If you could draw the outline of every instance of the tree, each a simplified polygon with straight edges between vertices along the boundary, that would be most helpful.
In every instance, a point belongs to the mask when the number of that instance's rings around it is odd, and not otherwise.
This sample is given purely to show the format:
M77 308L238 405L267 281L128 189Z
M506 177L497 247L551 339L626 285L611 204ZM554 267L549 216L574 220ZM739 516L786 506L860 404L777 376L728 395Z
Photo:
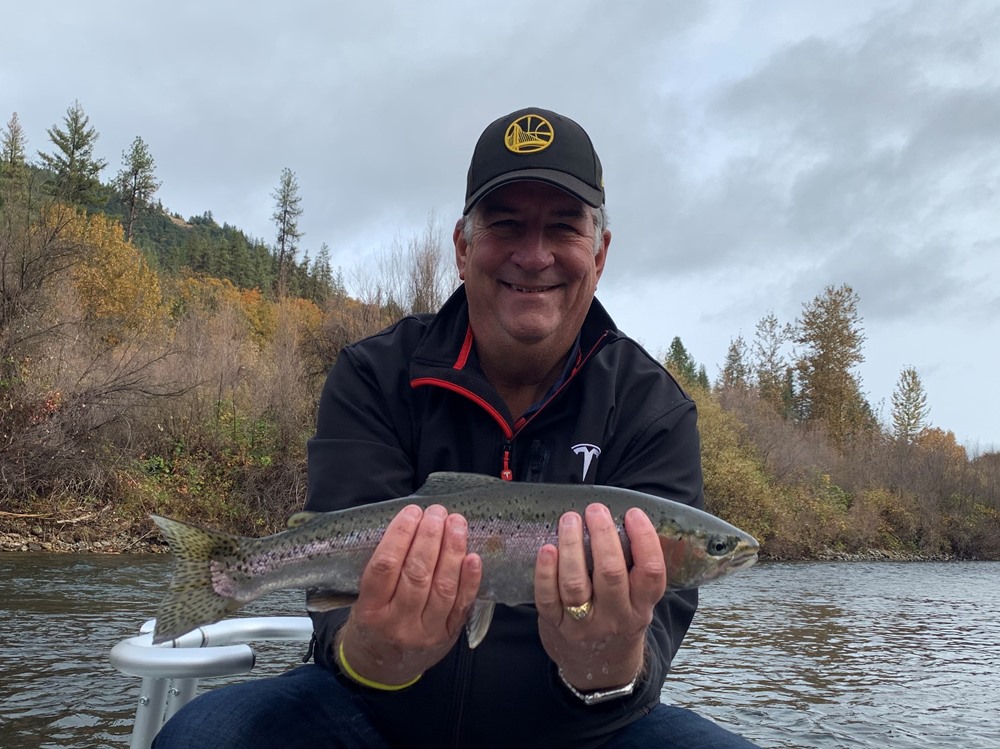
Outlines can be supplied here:
M797 322L794 341L804 348L794 366L798 388L796 395L798 413L804 421L824 425L833 444L842 448L851 437L870 425L871 409L861 394L859 380L853 369L864 360L862 348L865 339L858 310L859 297L848 284L838 287L828 286L823 293L804 305L803 314Z
M901 443L908 444L915 442L916 438L927 426L926 421L929 411L927 404L927 396L918 373L914 367L906 367L902 371L892 396L892 408L891 412L894 438Z
M17 172L26 166L25 152L26 144L26 139L16 112L14 111L0 139L0 176L6 176Z
M63 206L44 203L36 206L27 192L13 193L0 206L0 393L7 383L17 380L14 373L24 362L41 357L37 346L62 326L56 311L61 279L86 256L86 248L66 230L76 214Z
M664 364L667 369L685 383L693 384L699 381L699 373L696 362L686 349L679 336L675 336L672 340Z
M94 156L94 147L99 135L94 127L89 127L89 119L85 114L79 102L75 101L64 118L65 129L60 129L57 124L47 130L50 139L57 149L53 154L38 153L42 164L55 173L54 188L57 196L75 204L85 205L94 200L96 190L99 186L98 176L107 163Z
M272 218L278 229L275 258L278 266L278 297L283 298L287 292L289 270L294 260L298 245L298 241L304 234L298 230L298 219L302 215L301 198L298 193L299 187L294 173L287 167L282 170L278 189L271 195L276 201L275 211Z
M380 308L391 321L405 314L437 311L458 284L457 273L452 255L445 250L440 227L432 214L422 235L414 235L404 243L398 236L389 247L384 247L366 267L357 269L352 279L357 298L364 304Z
M446 251L440 226L432 213L428 219L423 235L412 237L408 244L408 287L406 296L408 309L412 313L435 312L440 308L457 285L456 268L451 255Z
M307 288L304 296L314 302L320 304L330 298L333 292L333 275L330 263L330 251L327 244L323 243L316 258L312 262L307 278Z
M728 348L725 362L718 383L719 387L726 390L737 390L744 391L748 389L750 382L750 367L747 360L747 346L741 334L731 340Z
M138 214L147 207L152 197L161 185L155 178L154 171L155 163L143 139L137 135L129 150L122 153L122 167L116 178L116 185L120 192L125 211L124 230L124 239L127 243L132 237L135 220Z
M87 323L107 341L114 341L126 334L145 333L155 329L163 317L162 293L158 277L146 262L142 254L124 239L122 226L117 220L100 213L86 216L78 212L63 230L68 239L74 240L85 248L81 261L74 266L72 275L79 305Z
M787 367L782 351L792 336L790 326L782 326L772 311L758 322L755 333L752 356L752 365L760 398L774 407L777 412L787 417L790 410L790 391L788 386Z

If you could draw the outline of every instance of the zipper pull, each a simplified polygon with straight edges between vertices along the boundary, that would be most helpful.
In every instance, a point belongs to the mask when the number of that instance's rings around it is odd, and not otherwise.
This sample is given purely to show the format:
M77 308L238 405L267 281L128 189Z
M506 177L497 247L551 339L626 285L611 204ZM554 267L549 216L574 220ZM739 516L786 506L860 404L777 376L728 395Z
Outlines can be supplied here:
M509 441L505 444L503 456L503 469L501 472L500 477L505 481L513 481L513 473L509 466L510 456L510 445Z

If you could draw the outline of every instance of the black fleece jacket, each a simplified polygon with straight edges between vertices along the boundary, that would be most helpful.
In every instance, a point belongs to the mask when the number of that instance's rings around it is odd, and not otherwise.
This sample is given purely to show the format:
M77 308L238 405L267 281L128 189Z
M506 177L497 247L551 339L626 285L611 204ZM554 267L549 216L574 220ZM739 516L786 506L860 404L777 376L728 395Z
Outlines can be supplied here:
M660 364L620 331L595 299L561 382L533 412L515 419L478 367L463 286L437 314L409 316L379 334L342 349L322 391L316 434L308 443L308 510L329 511L408 495L420 487L431 472L444 470L480 473L524 481L610 485L638 490L702 508L702 477L695 405ZM395 747L509 747L513 745L595 747L656 705L666 673L696 611L697 590L667 594L656 607L647 636L647 670L632 696L589 707L565 690L540 642L534 606L497 607L489 633L477 650L469 650L463 636L451 652L412 687L399 692L376 692L341 679L362 695L378 728ZM317 663L335 671L331 642L348 614L343 610L314 615Z

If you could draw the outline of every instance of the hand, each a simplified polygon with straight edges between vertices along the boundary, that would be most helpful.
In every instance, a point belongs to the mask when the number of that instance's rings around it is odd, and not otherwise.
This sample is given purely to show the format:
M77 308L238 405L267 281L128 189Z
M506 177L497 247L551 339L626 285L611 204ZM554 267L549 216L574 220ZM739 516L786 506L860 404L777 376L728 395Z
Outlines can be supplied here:
M479 555L467 554L467 522L461 515L448 513L441 505L433 505L424 510L409 504L391 521L361 577L358 598L345 625L338 634L334 647L343 645L345 658L355 672L368 679L385 685L397 685L407 683L441 660L456 642L479 587L482 570Z
M653 608L666 592L666 571L661 548L655 529L645 513L633 507L625 515L625 526L633 558L632 570L627 569L616 525L608 509L603 505L591 504L585 514L593 559L593 578L588 572L584 551L582 518L576 513L566 513L559 521L558 548L550 544L543 546L538 553L535 572L535 596L541 640L550 658L561 668L565 679L583 692L616 687L629 683L642 670L646 630L652 620ZM579 606L592 601L592 610L585 620L579 621L567 614L566 606Z

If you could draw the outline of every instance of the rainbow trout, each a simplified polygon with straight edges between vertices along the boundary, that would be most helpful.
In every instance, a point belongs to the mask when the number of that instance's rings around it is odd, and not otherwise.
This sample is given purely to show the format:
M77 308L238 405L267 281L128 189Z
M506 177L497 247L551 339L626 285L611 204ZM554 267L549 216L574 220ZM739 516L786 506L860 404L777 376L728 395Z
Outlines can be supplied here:
M468 550L482 556L482 583L467 625L469 646L476 647L487 634L495 604L514 605L534 602L534 562L542 544L556 543L558 518L571 509L582 514L588 503L606 504L617 523L627 563L631 566L630 546L622 524L626 511L634 506L645 512L657 530L666 563L668 590L690 589L755 563L759 545L753 537L713 515L688 506L632 490L606 486L511 482L484 475L442 472L431 474L424 485L411 496L339 511L320 513L302 512L291 517L288 530L262 538L238 537L159 516L152 516L169 543L175 562L173 577L157 615L153 643L164 643L202 625L213 623L268 592L288 588L307 589L307 610L319 611L348 606L356 600L361 574L390 520L408 503L425 507L437 503L464 516L468 524ZM589 565L589 539L585 537Z

